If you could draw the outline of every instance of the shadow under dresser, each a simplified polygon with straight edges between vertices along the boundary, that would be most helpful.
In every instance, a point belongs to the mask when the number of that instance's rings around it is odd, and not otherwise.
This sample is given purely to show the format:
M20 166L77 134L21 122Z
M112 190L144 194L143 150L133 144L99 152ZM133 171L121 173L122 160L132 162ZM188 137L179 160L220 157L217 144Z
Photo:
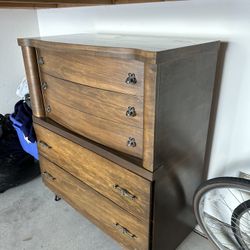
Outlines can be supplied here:
M36 132L39 150L39 157L43 181L51 190L120 243L125 249L148 250L174 250L192 230L196 224L192 208L193 193L206 176L206 169L209 156L212 123L209 118L213 101L214 83L219 45L219 41L210 41L163 37L97 34L81 34L55 37L17 39L22 49L27 78L31 97L34 127Z

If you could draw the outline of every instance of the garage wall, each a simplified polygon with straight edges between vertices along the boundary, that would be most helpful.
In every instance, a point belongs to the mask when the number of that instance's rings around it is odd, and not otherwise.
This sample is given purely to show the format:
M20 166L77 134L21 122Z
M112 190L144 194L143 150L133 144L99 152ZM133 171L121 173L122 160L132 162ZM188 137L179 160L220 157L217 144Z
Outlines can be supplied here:
M0 76L0 113L4 114L8 113L13 112L14 105L18 99L16 95L16 89L18 84L22 79L25 75L24 70L21 53L21 49L18 47L16 37L37 36L39 35L38 23L37 18L37 14L35 10L6 9L0 9Z
M181 36L219 39L227 45L222 77L221 88L215 133L210 166L209 176L234 175L238 175L240 170L250 171L250 69L250 1L246 0L202 0L191 0L187 1L173 1L161 3L108 6L86 7L74 9L38 10L39 29L42 35L67 34L87 32L123 33Z

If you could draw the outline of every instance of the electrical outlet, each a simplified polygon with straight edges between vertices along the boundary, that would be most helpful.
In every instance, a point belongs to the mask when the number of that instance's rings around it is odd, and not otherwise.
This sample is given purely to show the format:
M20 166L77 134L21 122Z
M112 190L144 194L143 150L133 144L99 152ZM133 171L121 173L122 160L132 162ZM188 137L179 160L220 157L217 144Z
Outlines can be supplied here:
M239 176L241 178L250 180L250 174L245 173L240 171Z

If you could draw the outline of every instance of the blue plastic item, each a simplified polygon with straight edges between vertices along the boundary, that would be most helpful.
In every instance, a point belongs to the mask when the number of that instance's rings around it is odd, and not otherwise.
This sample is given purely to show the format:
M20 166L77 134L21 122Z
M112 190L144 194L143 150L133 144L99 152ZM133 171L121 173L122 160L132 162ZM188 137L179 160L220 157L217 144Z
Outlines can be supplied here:
M38 160L38 151L37 144L36 142L32 143L27 141L21 129L22 125L23 124L16 120L15 119L11 114L10 116L10 120L11 120L16 131L21 145L24 151L31 155L36 159Z

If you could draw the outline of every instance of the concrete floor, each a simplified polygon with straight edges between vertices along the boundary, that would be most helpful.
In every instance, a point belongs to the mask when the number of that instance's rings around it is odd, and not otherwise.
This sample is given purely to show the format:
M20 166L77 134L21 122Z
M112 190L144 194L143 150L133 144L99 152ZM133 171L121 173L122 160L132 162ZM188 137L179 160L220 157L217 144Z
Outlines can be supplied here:
M68 205L62 200L58 202L53 202L54 194L45 187L41 182L41 178L37 178L31 182L9 190L0 195L0 250L40 250L38 249L50 250L120 250L119 245L95 226ZM178 250L213 250L209 242L198 234L192 233L178 248Z

